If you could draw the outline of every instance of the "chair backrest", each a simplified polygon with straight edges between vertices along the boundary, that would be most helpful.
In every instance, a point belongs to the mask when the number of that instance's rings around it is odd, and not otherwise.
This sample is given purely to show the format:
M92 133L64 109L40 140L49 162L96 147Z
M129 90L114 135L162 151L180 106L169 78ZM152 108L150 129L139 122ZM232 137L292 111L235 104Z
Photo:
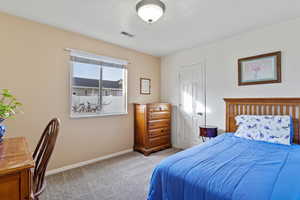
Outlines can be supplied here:
M44 131L38 143L33 155L33 159L35 160L35 167L33 175L33 196L37 196L43 191L44 187L44 181L45 173L46 169L54 148L58 134L59 130L60 123L60 119L54 118L49 122Z

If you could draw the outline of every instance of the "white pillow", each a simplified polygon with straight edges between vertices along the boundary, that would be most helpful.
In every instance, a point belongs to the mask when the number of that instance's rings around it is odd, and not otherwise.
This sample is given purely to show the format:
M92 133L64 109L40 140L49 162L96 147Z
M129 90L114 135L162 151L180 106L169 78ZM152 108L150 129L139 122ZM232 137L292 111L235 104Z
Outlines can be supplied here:
M235 117L238 127L235 136L252 140L256 140L268 142L273 143L289 145L291 144L290 134L291 130L291 120L290 116L285 116L259 115L240 115Z

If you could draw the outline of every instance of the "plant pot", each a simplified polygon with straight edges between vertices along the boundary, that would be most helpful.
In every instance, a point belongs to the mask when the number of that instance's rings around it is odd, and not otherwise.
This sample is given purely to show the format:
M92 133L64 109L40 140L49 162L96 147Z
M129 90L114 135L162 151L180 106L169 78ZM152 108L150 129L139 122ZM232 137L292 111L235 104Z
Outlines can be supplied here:
M4 136L6 131L6 127L2 124L1 123L5 120L1 118L0 119L0 144L3 140L2 137Z

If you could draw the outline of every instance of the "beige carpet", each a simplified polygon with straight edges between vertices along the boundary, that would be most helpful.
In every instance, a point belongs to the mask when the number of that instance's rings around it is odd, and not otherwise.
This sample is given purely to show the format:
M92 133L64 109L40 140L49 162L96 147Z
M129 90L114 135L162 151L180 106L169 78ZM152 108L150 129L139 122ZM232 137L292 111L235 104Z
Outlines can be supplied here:
M117 157L96 163L83 167L71 170L58 174L47 177L47 187L40 199L43 200L146 200L151 175L154 168L162 159L179 151L175 149L169 149L149 155L151 156L146 157L139 153L135 152L130 153Z

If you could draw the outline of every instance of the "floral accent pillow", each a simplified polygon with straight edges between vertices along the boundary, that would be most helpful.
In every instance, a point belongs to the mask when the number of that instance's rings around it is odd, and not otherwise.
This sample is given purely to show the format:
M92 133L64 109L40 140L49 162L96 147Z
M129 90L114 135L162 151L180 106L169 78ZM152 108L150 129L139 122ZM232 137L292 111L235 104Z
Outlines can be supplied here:
M234 136L248 139L253 140L263 141L273 143L289 145L291 144L291 136L292 138L291 129L292 131L291 122L291 116L283 116L261 115L240 115L235 117L238 128Z

